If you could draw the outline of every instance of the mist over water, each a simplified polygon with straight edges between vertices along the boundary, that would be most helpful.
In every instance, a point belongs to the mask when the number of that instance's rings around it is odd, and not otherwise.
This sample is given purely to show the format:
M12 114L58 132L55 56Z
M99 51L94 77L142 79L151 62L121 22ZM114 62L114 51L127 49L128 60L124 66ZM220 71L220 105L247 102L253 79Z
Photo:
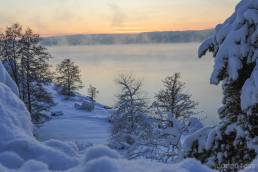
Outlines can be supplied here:
M192 95L194 100L199 102L199 110L203 112L208 117L204 122L208 125L215 125L218 121L217 110L221 103L222 95L220 86L214 86L209 84L209 79L212 69L213 63L213 59L208 55L202 59L197 59L197 50L200 43L181 43L179 44L136 44L122 45L78 46L59 46L49 47L49 51L54 57L52 64L54 65L61 62L65 58L69 58L76 62L80 66L82 77L85 87L80 92L86 95L89 84L96 86L100 92L97 98L97 101L109 105L113 105L116 99L115 95L118 93L118 89L114 81L121 73L133 73L138 79L143 79L145 92L151 102L155 93L162 88L162 81L166 76L174 74L176 72L180 72L182 77L182 81L186 82L186 91Z

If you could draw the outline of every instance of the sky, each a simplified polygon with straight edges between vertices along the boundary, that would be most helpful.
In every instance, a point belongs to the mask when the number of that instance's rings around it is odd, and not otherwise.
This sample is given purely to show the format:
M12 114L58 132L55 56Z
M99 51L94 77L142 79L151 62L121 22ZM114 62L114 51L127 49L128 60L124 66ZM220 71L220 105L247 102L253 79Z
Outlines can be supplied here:
M0 28L2 32L8 26L16 22L20 23L25 27L30 27L36 32L44 36L53 35L80 34L118 33L133 33L155 31L167 31L190 30L196 30L212 28L223 21L232 14L236 5L241 0L0 0Z

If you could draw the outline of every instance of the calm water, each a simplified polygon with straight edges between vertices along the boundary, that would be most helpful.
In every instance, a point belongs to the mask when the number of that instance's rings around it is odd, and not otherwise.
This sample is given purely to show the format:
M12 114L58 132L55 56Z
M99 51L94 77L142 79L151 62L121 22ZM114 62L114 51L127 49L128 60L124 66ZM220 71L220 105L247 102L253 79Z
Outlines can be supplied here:
M213 124L218 121L217 114L217 108L219 107L221 100L221 93L220 86L213 86L209 84L209 77L212 69L213 59L209 56L202 59L197 59L197 53L198 43L185 43L181 44L170 44L122 45L96 46L77 46L55 47L49 47L50 53L55 57L53 60L53 64L59 63L61 61L65 58L70 58L79 65L82 73L82 79L86 87L79 92L87 94L87 88L89 84L96 86L100 92L97 99L98 101L111 106L115 101L115 96L118 91L118 89L114 81L120 73L132 73L138 78L144 80L144 88L149 98L153 97L154 93L158 91L162 86L161 80L163 80L166 76L171 75L176 72L180 72L182 77L182 81L186 82L186 88L187 92L193 95L193 99L199 102L199 109L205 113L208 117L205 122L207 124Z

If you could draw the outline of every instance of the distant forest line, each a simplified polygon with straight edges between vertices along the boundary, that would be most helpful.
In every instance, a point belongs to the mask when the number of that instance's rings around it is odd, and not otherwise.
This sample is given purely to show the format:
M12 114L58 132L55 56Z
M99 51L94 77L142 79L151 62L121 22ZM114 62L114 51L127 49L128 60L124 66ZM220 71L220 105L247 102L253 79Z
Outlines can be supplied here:
M206 39L214 33L213 28L208 30L188 31L177 31L155 32L149 32L133 34L85 34L71 35L59 36L45 37L41 38L41 44L46 46L67 45L101 45L124 44L133 44L140 43L138 44L147 43L179 43L196 42L200 42Z

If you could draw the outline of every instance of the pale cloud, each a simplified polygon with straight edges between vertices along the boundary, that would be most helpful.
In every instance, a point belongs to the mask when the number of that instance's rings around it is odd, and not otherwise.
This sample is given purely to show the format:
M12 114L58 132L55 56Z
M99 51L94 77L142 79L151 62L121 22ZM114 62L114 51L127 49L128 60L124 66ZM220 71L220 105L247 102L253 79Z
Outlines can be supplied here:
M112 26L119 27L123 26L125 22L126 18L126 15L122 9L117 4L113 3L107 3L108 7L111 9L112 13Z

